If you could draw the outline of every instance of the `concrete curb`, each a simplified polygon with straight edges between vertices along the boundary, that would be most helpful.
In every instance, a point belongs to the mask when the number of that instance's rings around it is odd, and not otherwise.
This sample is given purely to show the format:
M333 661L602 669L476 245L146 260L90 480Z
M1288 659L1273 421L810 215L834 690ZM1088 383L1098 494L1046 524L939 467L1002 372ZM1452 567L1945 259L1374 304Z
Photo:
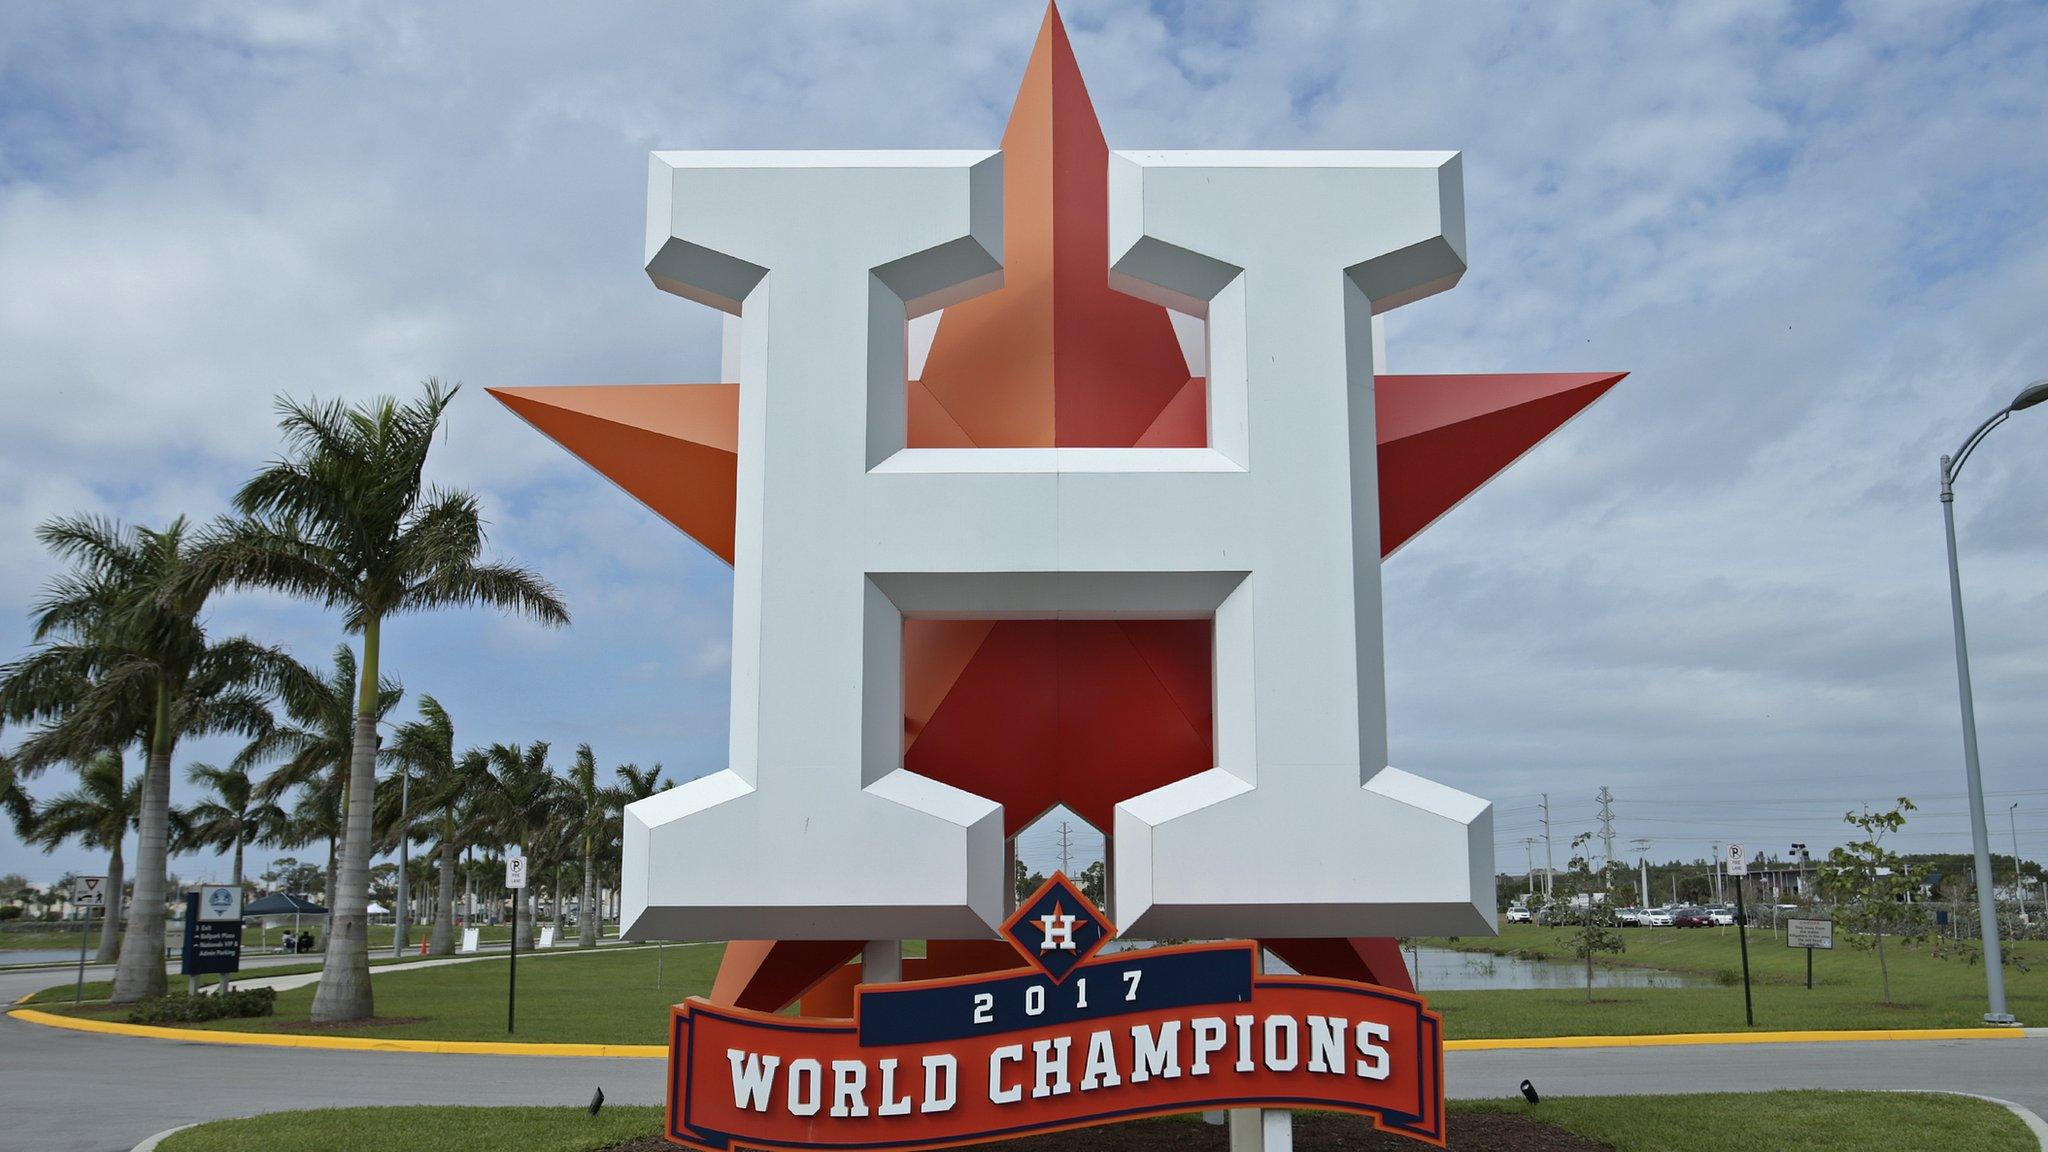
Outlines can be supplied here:
M130 1152L153 1152L163 1140L176 1133L197 1126L197 1124L188 1124L165 1130L148 1137L136 1145Z
M669 1055L665 1045L448 1041L223 1031L139 1025L58 1015L29 1008L16 1008L7 1015L28 1023L76 1031L207 1044L432 1054L659 1059ZM2025 1032L2003 1028L1745 1033L1715 1033L1446 1040L1445 1051L1551 1049L1809 1043L1965 1040L2025 1040Z

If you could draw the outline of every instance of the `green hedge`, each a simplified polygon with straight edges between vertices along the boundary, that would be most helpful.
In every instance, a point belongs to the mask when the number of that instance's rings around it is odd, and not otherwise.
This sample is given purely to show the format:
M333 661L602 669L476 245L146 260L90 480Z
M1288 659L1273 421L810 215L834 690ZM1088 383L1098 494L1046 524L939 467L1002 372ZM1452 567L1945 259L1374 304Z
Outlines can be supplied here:
M276 991L270 988L233 989L216 995L196 996L180 993L141 1000L132 1007L127 1018L128 1022L139 1024L165 1024L199 1022L225 1018L272 1016L275 1007Z

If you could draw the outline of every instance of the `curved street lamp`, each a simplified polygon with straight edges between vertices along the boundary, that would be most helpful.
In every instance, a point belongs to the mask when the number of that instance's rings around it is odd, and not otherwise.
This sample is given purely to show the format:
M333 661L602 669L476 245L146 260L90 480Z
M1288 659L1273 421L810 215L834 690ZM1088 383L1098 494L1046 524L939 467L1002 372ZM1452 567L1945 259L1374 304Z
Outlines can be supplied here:
M1989 432L2017 412L2048 401L2048 378L2026 385L2011 403L1979 425L1953 455L1942 456L1940 497L1944 516L1967 782L1973 840L1975 881L1979 897L1980 929L1983 941L1989 1008L1983 1019L1988 1023L2009 1026L2018 1023L2008 1011L1996 912L1996 899L1982 786L1961 592L1953 511L1953 483L1965 462Z

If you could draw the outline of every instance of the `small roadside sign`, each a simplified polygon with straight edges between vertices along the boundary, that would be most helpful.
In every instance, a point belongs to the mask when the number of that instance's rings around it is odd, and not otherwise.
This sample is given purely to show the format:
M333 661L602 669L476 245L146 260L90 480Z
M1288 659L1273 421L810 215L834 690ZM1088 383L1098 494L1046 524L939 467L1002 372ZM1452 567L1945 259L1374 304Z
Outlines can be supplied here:
M1832 950L1832 920L1788 919L1786 923L1786 940L1788 947L1813 949Z
M1804 948L1806 952L1806 986L1810 991L1813 987L1813 953L1815 949L1832 950L1832 921L1816 919L1788 919L1786 921L1786 940L1788 947Z
M72 902L80 908L106 908L107 876L79 876L75 877Z
M514 856L506 858L506 875L505 884L508 889L519 890L527 887L527 862L523 856Z
M1727 846L1727 855L1725 865L1726 874L1735 877L1742 877L1747 875L1747 860L1742 845L1732 843Z

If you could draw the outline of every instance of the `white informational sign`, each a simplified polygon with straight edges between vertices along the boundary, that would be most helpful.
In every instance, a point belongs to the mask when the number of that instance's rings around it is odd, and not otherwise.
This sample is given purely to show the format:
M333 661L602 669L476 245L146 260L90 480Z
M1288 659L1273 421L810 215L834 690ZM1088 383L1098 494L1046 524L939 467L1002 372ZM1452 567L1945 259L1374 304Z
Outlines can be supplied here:
M1788 947L1832 950L1832 920L1788 919L1786 923L1786 940Z
M1747 875L1747 861L1742 845L1730 843L1727 847L1727 855L1725 865L1726 874L1733 877L1742 877Z
M72 902L80 908L104 908L106 904L107 877L103 876L75 876Z
M519 890L527 887L527 863L523 856L514 856L506 858L506 875L505 884L508 889Z
M539 939L536 945L538 949L548 949L554 946L556 930L555 925L545 925L541 928Z
M242 919L243 892L239 887L207 885L200 888L199 917L200 921L233 921Z
M480 938L480 928L468 927L463 929L459 952L464 953L474 953L479 950Z

